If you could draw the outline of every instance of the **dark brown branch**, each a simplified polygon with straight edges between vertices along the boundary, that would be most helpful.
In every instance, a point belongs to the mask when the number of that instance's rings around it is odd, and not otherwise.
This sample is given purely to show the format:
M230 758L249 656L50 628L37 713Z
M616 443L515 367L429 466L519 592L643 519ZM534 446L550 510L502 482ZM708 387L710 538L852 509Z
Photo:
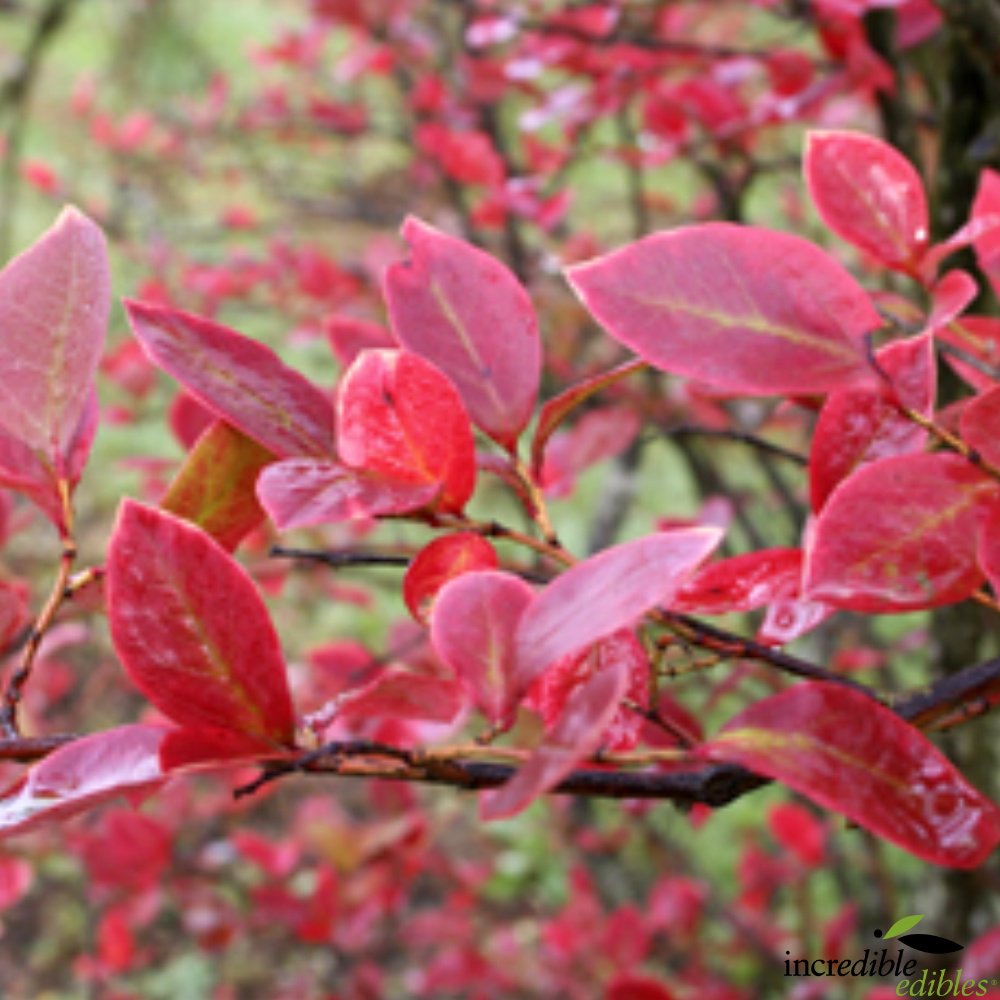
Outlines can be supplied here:
M800 453L769 441L751 433L731 429L711 428L693 424L681 423L660 428L660 433L667 437L675 438L696 437L705 437L723 439L747 445L757 450L765 452L802 466L808 466L808 457Z

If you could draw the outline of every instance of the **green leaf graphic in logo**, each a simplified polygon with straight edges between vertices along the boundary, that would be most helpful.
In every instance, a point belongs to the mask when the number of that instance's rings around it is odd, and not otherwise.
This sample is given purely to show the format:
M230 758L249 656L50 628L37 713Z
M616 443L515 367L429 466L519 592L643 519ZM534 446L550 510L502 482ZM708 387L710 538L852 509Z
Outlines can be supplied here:
M887 931L883 935L876 931L874 936L886 939L894 938L906 933L918 924L922 920L924 915L920 914L913 914L901 918L893 923Z

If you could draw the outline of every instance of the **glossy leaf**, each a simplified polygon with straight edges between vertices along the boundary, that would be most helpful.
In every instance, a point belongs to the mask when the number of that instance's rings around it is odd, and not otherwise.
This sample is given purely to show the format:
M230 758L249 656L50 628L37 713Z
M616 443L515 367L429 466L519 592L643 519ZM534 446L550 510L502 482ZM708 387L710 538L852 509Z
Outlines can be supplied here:
M995 466L1000 465L1000 384L970 400L963 409L960 421L960 433L964 441L984 459Z
M430 505L440 493L438 483L400 482L356 471L332 461L303 458L278 462L264 468L257 480L257 494L261 505L277 528L281 530L408 512Z
M754 704L732 719L715 739L699 747L699 755L706 759L735 763L787 785L818 804L838 812L859 825L934 864L972 868L983 862L1000 841L1000 810L977 791L921 732L863 693L835 684L808 680Z
M175 378L205 406L279 457L311 456L328 457L333 455L333 412L331 402L324 393L304 377L284 364L270 348L216 322L162 306L126 301L126 310L134 333L154 362Z
M436 367L409 351L369 350L360 354L339 385L337 401L337 452L347 466L400 483L436 486L441 493L435 508L448 512L459 512L473 492L476 474L474 443L468 417L456 389Z
M125 796L134 800L154 790L166 778L160 763L160 749L165 729L146 725L127 725L79 738L59 748L29 769L26 774L0 795L0 837L25 831L45 822L66 818L108 800Z
M500 788L484 793L480 800L480 814L483 820L493 820L513 816L528 806L535 798L554 787L581 762L597 750L628 688L629 672L627 659L612 658L605 668L600 670L575 689L568 699L561 715L525 764Z
M474 423L509 450L530 418L537 396L541 363L541 348L535 312L526 291L503 264L477 249L410 216L403 225L402 234L410 247L411 259L392 265L386 272L384 289L393 331L403 346L434 363L456 386Z
M775 548L756 551L721 560L706 566L681 585L671 603L673 610L705 614L723 614L762 607L781 597L797 594L802 571L802 550L795 548Z
M256 497L255 486L261 470L277 458L274 454L224 421L219 420L213 423L198 440L160 503L163 509L195 524L211 536L225 549L233 551L245 535L252 530L266 517Z
M570 413L597 393L636 372L645 368L645 362L638 360L630 360L609 371L602 372L570 387L545 403L540 412L538 422L532 442L531 451L532 467L537 475L541 470L548 441Z
M609 636L582 652L559 661L544 671L531 687L525 703L541 715L547 729L556 724L573 692L596 673L607 668L613 659L622 661L629 677L624 699L641 709L648 707L650 683L650 664L646 652L633 631L626 629ZM625 751L634 749L644 722L643 714L628 705L620 704L601 740L602 745L612 751Z
M515 636L518 624L534 598L534 589L519 578L501 571L482 571L463 575L446 584L435 602L431 622L431 641L437 655L466 685L477 708L496 726L508 725L527 685L517 676Z
M110 305L110 280L105 239L99 227L75 208L65 208L53 226L35 244L8 263L0 273L0 383L4 388L4 404L0 409L0 430L35 454L59 478L68 478L63 467L91 402L94 377L103 348Z
M844 608L871 612L928 608L965 599L981 583L982 575L975 562L977 526L981 509L996 493L997 485L961 456L944 453L897 456L862 467L834 491L817 519L807 551L803 590L804 596Z
M834 488L860 465L883 458L921 451L926 444L927 432L901 412L897 402L929 419L933 414L936 385L936 369L933 342L929 333L891 343L877 353L877 363L892 383L834 390L825 401L815 428L809 458L810 499L813 511L819 511Z
M630 627L647 611L670 602L680 585L721 540L722 532L713 528L692 528L661 532L615 546L581 562L547 585L523 616L517 630L517 661L515 686L523 690L549 665L586 647L620 629Z
M109 622L115 648L130 677L160 711L183 726L226 728L258 739L263 745L290 745L294 738L294 718L278 639L261 598L246 572L216 543L202 531L169 514L129 501L123 503L108 554L106 585Z
M491 544L480 535L470 532L458 532L434 540L421 549L408 568L403 580L403 598L413 617L422 624L428 623L432 606L440 590L451 580L471 571L495 569L498 565L497 555Z
M815 206L826 224L837 234L884 264L904 269L915 265L926 248L929 240L928 208L922 180L913 165L895 148L882 140L861 133L837 131L815 131L808 135L804 164L805 179Z
M862 343L863 335L883 323L865 293L842 266L812 243L789 234L754 227L711 223L654 234L598 259L568 269L567 278L590 312L612 335L656 367L733 392L768 394L811 394L871 378Z

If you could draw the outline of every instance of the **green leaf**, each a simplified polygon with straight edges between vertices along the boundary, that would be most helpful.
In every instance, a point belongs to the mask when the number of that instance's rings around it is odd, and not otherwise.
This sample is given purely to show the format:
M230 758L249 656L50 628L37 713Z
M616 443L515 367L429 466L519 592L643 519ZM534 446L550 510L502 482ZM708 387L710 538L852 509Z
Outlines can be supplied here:
M906 933L918 924L922 920L924 915L918 914L903 917L893 923L883 936L883 940L894 938Z

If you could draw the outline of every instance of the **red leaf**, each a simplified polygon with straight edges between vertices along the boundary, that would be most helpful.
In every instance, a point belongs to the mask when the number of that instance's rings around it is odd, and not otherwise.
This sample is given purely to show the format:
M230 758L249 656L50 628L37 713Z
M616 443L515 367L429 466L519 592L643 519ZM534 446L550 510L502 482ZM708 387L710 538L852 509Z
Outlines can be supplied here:
M0 382L4 387L4 404L0 409L0 430L31 451L54 478L71 479L65 468L91 403L94 377L103 348L110 305L110 281L105 240L100 228L75 208L65 208L54 225L34 244L0 270ZM76 476L84 462L79 458Z
M226 728L259 740L265 746L293 744L295 723L278 639L263 602L248 575L223 549L203 532L171 515L127 500L121 509L108 554L106 585L109 622L115 648L130 677L160 711L183 726Z
M438 656L467 686L478 709L496 726L503 727L509 724L527 685L517 678L515 636L518 623L534 598L534 591L527 583L510 574L498 571L483 571L464 575L446 584L434 604L431 626L431 641Z
M430 360L448 376L456 386L474 423L508 449L513 449L518 436L530 418L537 395L541 362L541 349L536 318L529 297L514 275L501 263L485 253L410 216L405 222L401 233L410 246L411 259L392 265L386 272L384 290L394 332L404 346Z
M805 178L814 203L825 223L837 234L884 264L903 269L913 268L927 246L929 237L928 208L922 180L913 165L893 147L880 139L854 132L818 131L809 133L804 163Z
M927 432L901 412L895 400L926 417L932 417L936 385L936 369L933 342L929 333L891 343L877 353L879 367L891 380L891 386L884 384L835 390L825 401L816 426L809 457L810 499L813 511L820 510L834 488L860 465L879 459L921 451L926 444Z
M711 223L655 234L596 260L569 268L567 278L588 309L612 335L656 367L734 392L770 394L810 394L870 378L861 337L883 323L865 293L842 266L813 244L787 233L721 223Z
M796 803L779 803L768 812L768 824L772 835L785 852L795 857L803 865L811 868L820 866L824 860L826 832L824 825L811 811Z
M512 816L526 808L535 798L557 785L580 762L597 750L628 688L629 672L627 659L612 658L608 664L575 689L568 699L561 716L526 763L500 788L483 793L480 800L480 814L483 820L493 820Z
M995 593L1000 593L1000 495L991 505L987 515L983 518L977 548L979 566L987 578Z
M376 718L391 718L440 723L451 723L462 708L464 700L459 684L450 679L422 674L401 666L390 666L365 686L346 692L337 698L336 720L348 719L365 721Z
M495 569L498 565L497 555L491 544L480 535L470 532L459 532L436 539L421 549L408 568L403 581L403 598L413 617L422 624L428 624L433 603L444 585L451 580L471 571Z
M636 360L631 360L609 371L602 372L568 388L552 399L546 402L541 410L531 447L532 467L536 474L540 471L549 439L572 410L603 389L644 368L646 363Z
M968 445L974 449L990 464L1000 465L1000 406L1000 386L996 386L970 400L963 409L960 420L960 428L961 436Z
M724 559L706 566L680 586L672 602L672 608L680 611L707 614L724 614L735 611L747 611L767 605L779 598L794 595L798 591L802 568L802 550L795 548L776 548L762 550Z
M300 374L283 364L271 349L213 321L162 306L126 301L126 310L134 333L154 362L178 380L199 402L280 457L333 455L333 408L325 394Z
M547 728L550 728L563 713L567 700L578 687L596 673L606 668L613 658L623 661L628 674L628 685L624 697L641 708L648 707L650 670L648 657L642 645L631 630L626 629L607 637L586 650L556 663L542 673L532 686L526 703L540 713ZM637 744L644 721L643 716L633 708L620 704L602 739L603 746L612 751L624 751L632 749Z
M275 459L274 454L224 421L218 420L200 437L160 503L161 508L195 524L211 536L225 549L233 551L245 535L256 527L264 518L264 512L257 500L255 486L260 471Z
M936 331L937 336L943 341L957 348L972 361L967 361L950 354L945 355L946 360L961 378L978 391L988 390L996 385L996 378L989 372L1000 372L1000 320L991 317L975 316L965 316ZM979 361L987 370L982 372L974 363Z
M135 797L149 792L166 780L160 764L159 751L165 730L159 727L144 725L128 725L83 737L61 747L30 768L26 774L0 796L0 837L22 832L50 820L65 818L104 801L122 796Z
M965 599L981 583L982 575L975 562L977 526L981 509L997 493L997 485L961 456L944 453L897 456L862 467L835 490L817 519L806 555L803 596L824 601L837 607L872 612L928 608Z
M353 519L403 513L427 506L439 495L440 489L437 483L400 482L352 470L332 461L304 458L290 459L267 466L257 479L257 495L263 508L279 531Z
M859 825L932 863L971 868L981 864L1000 841L1000 810L967 782L945 756L918 730L869 697L841 685L808 680L754 704L730 721L716 738L698 749L704 759L736 763L787 785L818 804L841 813Z
M722 532L713 528L690 528L657 533L615 546L583 561L546 586L525 613L517 629L517 660L515 686L523 690L549 665L584 648L618 630L632 626L646 612L670 601L683 581L721 540Z
M972 206L970 224L977 224L979 230L972 241L978 264L983 273L987 275L995 289L1000 285L1000 173L990 169L984 169L980 175L978 189Z
M475 483L475 451L470 424L459 395L445 376L425 359L406 351L363 351L345 375L338 389L337 451L346 466L400 483L438 486L441 496L434 506L446 512L459 512L472 494Z
M262 745L258 737L231 729L224 729L206 726L182 726L166 730L160 752L161 764L164 770L172 774L228 768L291 756L295 752L288 749Z

